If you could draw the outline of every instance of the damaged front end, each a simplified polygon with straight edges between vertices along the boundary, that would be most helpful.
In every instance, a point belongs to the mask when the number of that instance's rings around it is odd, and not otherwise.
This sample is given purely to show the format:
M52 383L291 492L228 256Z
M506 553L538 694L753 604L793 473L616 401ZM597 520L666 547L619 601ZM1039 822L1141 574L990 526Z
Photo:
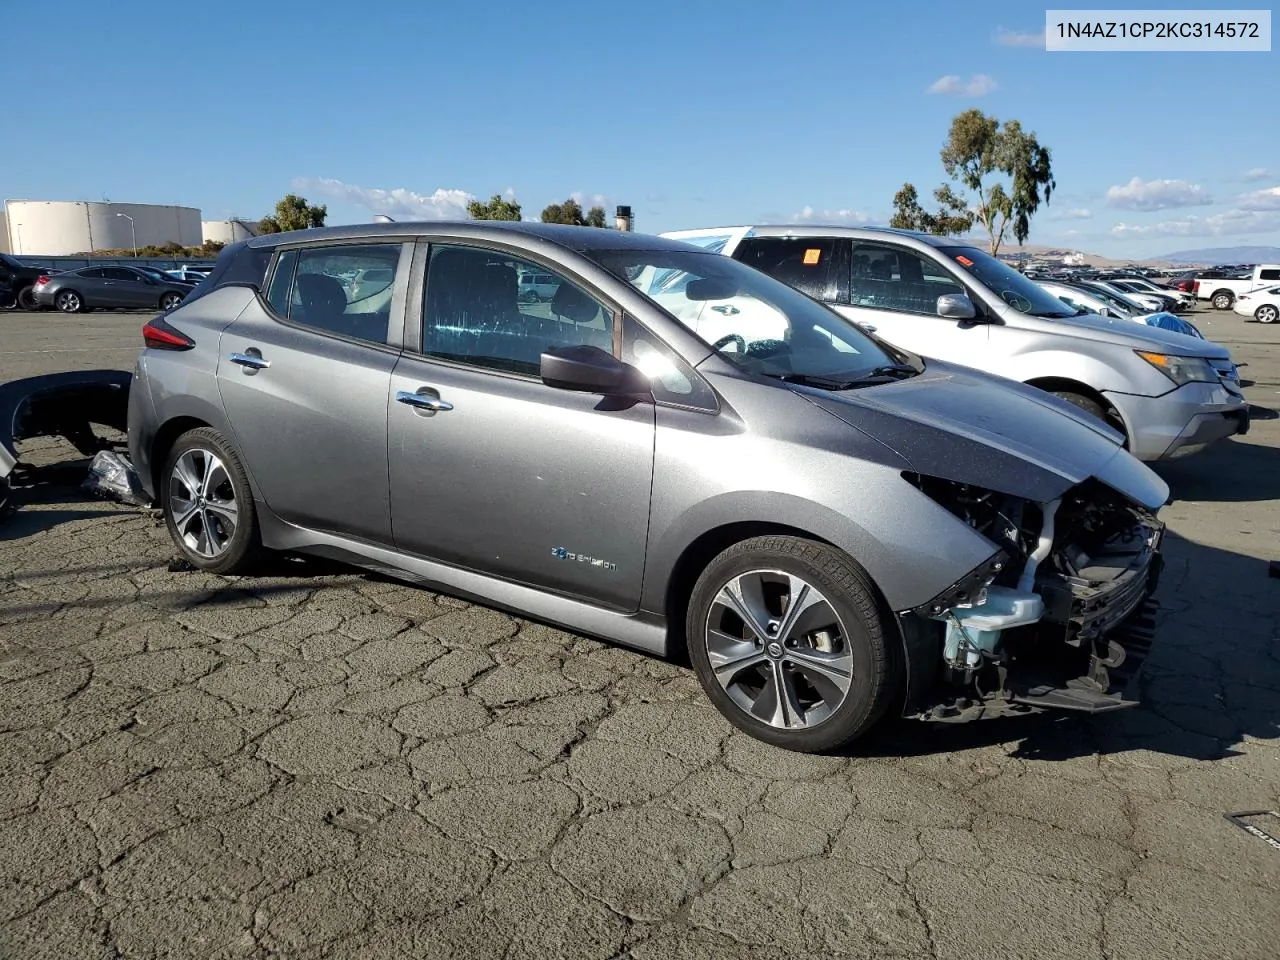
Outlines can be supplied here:
M123 432L127 429L128 395L133 376L129 373L111 370L93 370L45 375L0 384L0 517L11 505L13 489L33 479L40 469L20 461L16 447L18 441L45 436L63 436L81 454L89 458L112 445L94 434L93 425Z
M907 473L904 478L999 547L989 560L928 603L899 615L912 653L913 684L908 713L926 719L953 720L1060 709L1097 713L1137 705L1130 684L1150 649L1155 608L1153 597L1162 565L1160 550L1164 529L1151 506L1127 497L1096 478L1088 478L1051 501L1039 502L933 477Z

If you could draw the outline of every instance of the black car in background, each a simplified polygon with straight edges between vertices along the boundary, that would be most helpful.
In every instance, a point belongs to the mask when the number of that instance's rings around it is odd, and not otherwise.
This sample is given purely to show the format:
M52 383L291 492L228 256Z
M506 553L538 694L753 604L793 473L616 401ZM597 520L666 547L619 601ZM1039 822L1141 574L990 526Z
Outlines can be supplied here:
M168 310L179 304L196 285L177 280L156 269L119 265L86 267L38 277L32 291L36 304L41 307L52 307L64 313L75 313L91 309L151 309Z
M31 310L37 307L32 291L35 284L40 277L49 274L48 268L27 265L7 254L0 253L0 309L7 310L17 308Z

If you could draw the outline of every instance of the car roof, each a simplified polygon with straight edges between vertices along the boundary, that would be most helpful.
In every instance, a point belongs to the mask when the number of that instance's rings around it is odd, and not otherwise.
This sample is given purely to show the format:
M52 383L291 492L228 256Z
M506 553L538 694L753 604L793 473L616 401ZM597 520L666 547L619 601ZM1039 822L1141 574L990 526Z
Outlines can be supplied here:
M800 238L823 237L846 237L858 239L868 239L880 236L905 237L937 247L962 245L970 246L973 242L963 237L933 235L928 233L887 227L871 226L852 227L833 224L763 224L751 225L741 224L736 226L714 227L665 232L663 236L675 238L741 232L747 236L764 237L793 237Z
M653 235L595 227L584 227L528 221L433 220L429 221L354 224L263 235L242 242L253 248L305 242L441 235L479 240L510 241L513 234L532 239L538 239L577 252L608 250L659 250L688 251L686 244Z

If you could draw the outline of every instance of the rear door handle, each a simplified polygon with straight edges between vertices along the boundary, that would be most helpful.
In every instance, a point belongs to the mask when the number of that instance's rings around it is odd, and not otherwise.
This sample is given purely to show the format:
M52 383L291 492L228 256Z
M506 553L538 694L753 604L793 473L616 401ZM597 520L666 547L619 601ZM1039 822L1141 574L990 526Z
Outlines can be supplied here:
M260 356L244 353L234 353L229 357L232 362L250 369L255 370L265 369L270 367L270 361L265 360Z
M452 410L454 405L433 395L404 391L397 391L395 399L399 402L423 410L433 412L443 412Z

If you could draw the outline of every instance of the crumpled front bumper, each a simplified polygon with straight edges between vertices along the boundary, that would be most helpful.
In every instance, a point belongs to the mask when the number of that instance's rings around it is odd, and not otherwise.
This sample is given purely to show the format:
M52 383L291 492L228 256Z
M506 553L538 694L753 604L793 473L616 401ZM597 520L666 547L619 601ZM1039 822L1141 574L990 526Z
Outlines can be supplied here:
M132 379L132 373L113 370L91 370L52 374L11 381L0 385L0 511L8 506L15 474L20 466L16 448L17 441L42 436L62 436L71 442L80 453L90 457L101 448L90 427L98 425L122 431L127 429L128 398Z

